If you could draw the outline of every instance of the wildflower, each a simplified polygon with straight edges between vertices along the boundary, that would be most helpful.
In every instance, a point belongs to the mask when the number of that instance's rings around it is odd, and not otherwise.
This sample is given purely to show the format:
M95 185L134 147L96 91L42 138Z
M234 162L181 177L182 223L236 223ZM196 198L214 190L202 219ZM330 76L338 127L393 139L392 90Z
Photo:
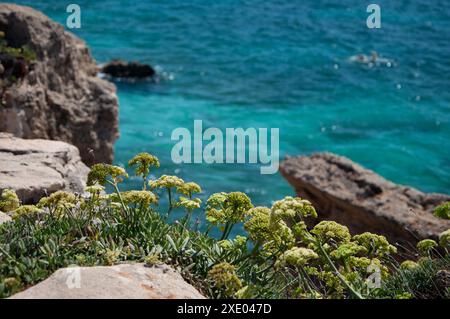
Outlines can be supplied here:
M118 250L111 250L107 249L104 255L105 260L106 264L110 266L114 265L117 261L120 255L120 251Z
M322 221L314 227L310 232L317 236L323 243L329 243L327 244L333 243L338 244L350 242L351 236L347 227L333 221Z
M108 182L107 178L110 176L113 183L117 183L122 181L122 177L128 178L128 175L124 169L120 167L107 164L96 164L92 166L90 171L88 175L87 185L90 186L96 184L104 185Z
M9 278L5 278L3 283L5 287L11 290L16 288L20 286L20 282L17 278L11 277L7 277Z
M182 206L186 208L187 210L192 211L192 210L200 208L201 204L201 200L199 198L191 199L180 196L179 201L177 204L177 206Z
M233 244L231 240L228 239L224 240L218 241L218 246L225 250L229 250L233 248Z
M150 172L150 167L153 166L157 168L160 167L160 163L158 158L150 154L146 153L140 153L131 159L128 163L128 165L132 167L136 165L135 174L138 176L142 176L146 178Z
M194 193L199 193L202 191L200 186L197 184L193 182L187 182L177 188L177 192L184 195L188 196L190 199Z
M17 195L14 190L10 189L4 189L2 192L1 196L0 205L0 211L7 212L13 211L13 210L17 209L20 205L20 201Z
M379 259L375 258L360 257L350 256L348 259L348 266L364 276L373 274L374 270L378 270L380 273L382 278L387 278L389 274L389 271L387 267L383 265Z
M417 248L422 255L429 255L432 249L436 248L438 245L435 240L429 239L425 239L417 243Z
M317 259L319 256L312 250L307 248L301 247L294 247L287 251L282 254L277 261L275 265L277 267L293 266L297 267L301 267L306 265L310 260Z
M242 283L238 276L237 277L235 266L232 265L226 262L222 262L213 266L209 272L207 277L213 282L215 287L224 292L226 296L232 296L238 291L242 288Z
M225 250L230 250L235 248L241 250L247 243L247 238L243 236L237 235L234 240L227 239L218 241L218 246Z
M243 236L237 235L234 240L235 245L238 247L242 247L246 245L247 241L247 237Z
M140 204L143 209L148 208L150 204L157 204L158 200L157 196L153 193L149 191L142 191L133 190L129 191L123 192L120 193L122 200L125 205L134 204ZM120 200L117 194L115 193L110 195L111 200L115 202L119 202Z
M295 243L295 238L291 230L284 222L280 221L276 230L272 234L270 240L263 244L262 254L267 257L276 256L289 249L293 247Z
M262 243L268 241L272 236L272 231L269 227L270 223L270 209L265 207L256 207L249 210L248 215L252 217L244 224L244 228L248 233L249 239L256 243Z
M104 186L97 184L93 184L95 185L87 186L84 190L92 195L98 195L103 192L104 192L105 188Z
M441 247L450 249L450 229L447 230L443 232L439 235L439 243Z
M401 263L400 268L406 270L411 270L416 268L419 267L419 264L411 260L406 260Z
M444 203L435 208L434 213L435 216L441 218L446 219L450 219L450 202L445 202L447 203Z
M54 213L59 214L63 213L64 209L72 208L75 207L77 200L75 195L64 191L58 191L54 193L47 197L41 198L37 205L38 208L42 208L46 207L54 211Z
M180 178L176 176L166 175L162 175L161 177L156 180L148 182L151 188L172 188L176 187L176 188L180 187L184 185L184 181Z
M145 258L144 262L146 266L150 267L158 265L163 263L162 262L160 259L159 254L153 253L155 254L151 254L146 257Z
M369 232L366 232L359 235L355 235L352 239L356 242L367 249L369 255L374 256L383 257L392 253L396 253L397 250L395 246L390 245L385 236L373 234Z
M13 212L12 218L15 220L21 218L19 217L28 216L34 216L43 212L42 210L37 207L33 205L25 205L21 206L15 210Z
M278 220L282 220L289 224L294 221L301 220L307 217L317 217L317 213L312 205L309 201L302 199L298 197L293 198L293 197L288 196L283 199L275 202L271 209L271 220L276 223Z
M244 221L249 209L251 209L253 206L250 200L247 195L241 192L233 192L229 193L218 193L211 195L207 201L206 216L208 221L214 225L230 223L232 224Z
M209 222L214 225L223 224L227 223L226 222L225 218L225 214L223 210L223 204L226 200L227 194L223 192L219 193L215 193L210 196L207 201L206 213L206 217Z
M346 259L351 256L355 256L367 253L367 249L364 247L354 242L348 242L350 243L345 243L341 245L335 250L330 253L331 257L338 260L342 259Z
M228 194L226 199L223 204L224 210L226 213L227 221L232 223L244 221L244 218L247 213L253 206L249 197L245 194L241 192L232 192Z

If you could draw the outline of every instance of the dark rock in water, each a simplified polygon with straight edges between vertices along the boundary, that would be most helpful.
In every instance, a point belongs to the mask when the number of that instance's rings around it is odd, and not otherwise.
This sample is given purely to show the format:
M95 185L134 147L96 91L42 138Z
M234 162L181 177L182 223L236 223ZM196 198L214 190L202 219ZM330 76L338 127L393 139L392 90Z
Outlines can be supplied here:
M393 243L405 244L409 250L420 240L426 238L437 238L440 233L450 228L450 221L439 219L431 213L441 202L450 201L450 196L442 194L427 194L410 187L397 185L366 169L346 158L329 153L319 153L308 156L303 156L288 158L281 163L280 168L281 173L295 189L298 195L311 201L317 209L320 220L333 220L348 226L353 233L359 233L367 231L384 235Z
M147 64L142 64L138 62L127 62L120 60L114 60L101 67L101 72L108 75L112 77L121 78L144 78L153 77L157 74L153 67Z
M85 43L74 35L64 30L63 26L51 20L40 12L28 7L1 3L0 8L0 29L8 46L12 48L27 48L27 53L32 53L33 63L21 79L6 87L1 95L3 105L0 109L0 131L11 133L18 137L30 139L49 139L67 142L78 147L83 162L89 165L98 162L111 163L113 159L114 143L118 136L118 102L114 84L97 77L96 63L91 56ZM9 70L4 63L4 72Z

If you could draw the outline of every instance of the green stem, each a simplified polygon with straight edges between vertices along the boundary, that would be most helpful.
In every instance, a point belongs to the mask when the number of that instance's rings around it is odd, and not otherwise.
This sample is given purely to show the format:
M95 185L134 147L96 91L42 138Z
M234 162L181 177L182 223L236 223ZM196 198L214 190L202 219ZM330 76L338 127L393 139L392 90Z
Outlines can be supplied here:
M357 299L364 299L361 295L360 293L359 293L349 284L338 270L326 252L321 244L322 243L318 243L319 248L322 253L325 257L327 262L333 270L334 271L336 275L340 280L349 290Z

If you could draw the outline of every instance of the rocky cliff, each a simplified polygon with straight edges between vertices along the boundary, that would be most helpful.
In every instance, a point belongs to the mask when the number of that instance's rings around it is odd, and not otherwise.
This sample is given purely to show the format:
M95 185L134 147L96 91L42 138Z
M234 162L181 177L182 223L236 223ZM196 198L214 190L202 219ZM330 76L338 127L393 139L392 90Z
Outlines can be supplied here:
M64 141L77 146L84 162L89 165L96 162L111 162L113 158L113 145L118 136L118 104L114 85L97 77L97 67L85 43L74 35L65 31L64 27L52 21L41 13L31 8L9 4L0 4L0 30L8 47L20 49L26 47L29 56L34 55L26 64L21 58L15 60L3 53L1 63L7 64L14 69L16 76L4 80L1 88L0 123L0 131L9 132L19 137L33 139L38 138ZM2 66L3 73L7 74L5 66Z
M439 233L450 228L450 221L443 220L433 216L432 211L436 206L445 201L450 201L450 196L441 194L428 194L421 192L414 188L397 185L366 169L346 158L329 153L320 153L309 156L289 157L281 163L280 168L281 173L295 189L299 196L310 200L318 210L320 219L334 220L348 226L353 233L359 233L367 231L383 234L393 242L397 242L411 248L418 240L426 238L436 238Z

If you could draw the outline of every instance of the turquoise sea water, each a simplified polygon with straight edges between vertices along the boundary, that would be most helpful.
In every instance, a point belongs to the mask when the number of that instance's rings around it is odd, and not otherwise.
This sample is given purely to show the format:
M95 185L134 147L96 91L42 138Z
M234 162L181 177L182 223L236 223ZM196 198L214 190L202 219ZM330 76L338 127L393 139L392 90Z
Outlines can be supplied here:
M360 1L324 0L307 1L273 0L183 1L77 1L82 10L82 28L73 32L87 41L95 58L101 63L116 58L146 62L156 66L164 79L159 83L117 83L120 102L120 137L116 145L116 163L123 164L137 152L148 151L158 156L163 164L157 174L177 174L187 180L197 181L205 190L204 197L215 191L246 191L257 205L269 204L272 200L293 194L293 190L280 175L260 175L258 165L176 165L169 159L173 143L170 139L171 130L178 127L192 128L194 119L203 120L204 127L280 127L280 156L303 154L318 151L330 151L346 156L396 182L411 185L424 191L450 193L450 1L377 1L382 11L382 29L375 30L366 28L366 3ZM63 24L66 18L64 0L15 1L30 5ZM369 54L373 50L394 62L392 67L370 67L349 62L347 58L359 53ZM126 187L137 185L138 180L130 180Z

